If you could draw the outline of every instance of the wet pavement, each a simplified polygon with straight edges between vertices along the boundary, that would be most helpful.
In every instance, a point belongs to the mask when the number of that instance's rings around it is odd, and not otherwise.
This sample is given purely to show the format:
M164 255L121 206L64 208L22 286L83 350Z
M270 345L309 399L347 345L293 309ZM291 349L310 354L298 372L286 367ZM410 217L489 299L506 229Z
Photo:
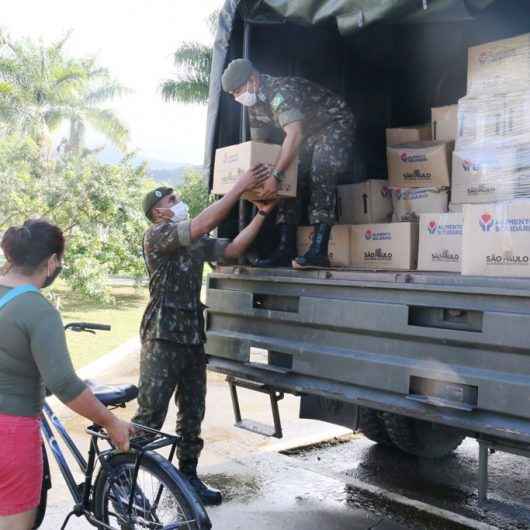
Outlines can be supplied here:
M530 529L530 459L498 452L490 456L489 471L489 497L486 503L479 503L477 491L478 445L473 439L466 439L454 454L442 460L435 461L406 455L395 449L374 444L364 438L347 437L337 441L299 450L287 451L288 456L299 461L304 468L327 473L346 482L363 483L376 486L386 491L396 493L467 517L506 530ZM409 524L414 523L414 517L410 518L395 506L389 505L386 499L368 494L357 488L352 488L349 502L356 506L362 506L380 514L391 514L394 520ZM443 525L438 528L448 529Z

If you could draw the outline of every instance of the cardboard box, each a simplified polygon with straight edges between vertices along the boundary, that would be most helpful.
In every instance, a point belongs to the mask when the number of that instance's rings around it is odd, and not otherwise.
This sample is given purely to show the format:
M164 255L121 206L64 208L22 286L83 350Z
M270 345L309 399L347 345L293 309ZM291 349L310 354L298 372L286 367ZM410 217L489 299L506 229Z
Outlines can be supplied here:
M418 270L425 271L432 271L461 272L463 231L463 214L421 214L419 224L419 240L418 263Z
M338 186L337 189L339 220L339 224L362 224L388 222L391 220L392 210L392 205L391 196L387 180L380 180L372 179L361 183L349 185Z
M515 277L530 277L530 199L521 199L502 203L478 205L465 205L464 210L464 228L462 274L469 275Z
M389 182L392 187L418 187L422 188L429 187L448 187L450 183L450 154L453 144L449 142L417 142L393 147L387 147L387 155Z
M489 93L499 93L525 89L530 83L530 33L513 38L501 40L469 48L468 54L467 94L472 95L481 95Z
M449 204L448 209L449 213L458 213L463 214L463 204L458 204L451 202L449 202Z
M451 196L451 201L456 204L470 204L494 202L512 199L516 194L519 182L520 163L519 158L522 154L516 149L504 149L486 148L479 150L471 150L453 153L453 162Z
M453 141L457 138L458 122L458 105L452 105L448 106L431 108L432 137L434 141L443 141L448 142Z
M458 133L456 143L456 150L496 146L497 147L509 146L515 143L530 143L530 91L505 93L482 97L468 97L460 99L458 107Z
M260 163L272 166L277 162L282 146L249 141L244 143L218 149L216 150L212 194L223 195L230 190L241 175L256 165ZM296 197L297 189L297 178L298 160L296 159L287 170L283 181L280 185L278 192L278 197ZM243 195L247 199L254 199L259 197L259 188Z
M415 270L417 259L418 227L417 223L389 223L387 224L374 224L351 226L351 266L364 269Z
M407 143L411 143L421 141L428 141L432 140L431 128L429 124L425 125L411 126L406 127L388 128L386 130L386 140L387 146L393 146Z
M411 222L418 221L420 214L431 213L444 213L448 211L449 193L448 188L391 188L393 208L394 211L392 219L395 222Z
M328 255L331 265L335 267L345 267L349 266L350 260L350 225L336 225L332 227L328 248ZM304 255L310 247L312 240L314 231L314 227L298 227L297 232L297 252L299 256Z

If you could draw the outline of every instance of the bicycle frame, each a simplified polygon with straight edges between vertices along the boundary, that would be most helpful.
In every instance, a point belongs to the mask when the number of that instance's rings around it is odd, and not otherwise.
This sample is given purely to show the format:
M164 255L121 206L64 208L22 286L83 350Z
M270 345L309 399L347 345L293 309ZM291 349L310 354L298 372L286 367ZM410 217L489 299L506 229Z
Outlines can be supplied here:
M63 424L45 400L41 417L42 434L56 461L74 502L74 507L63 523L62 529L66 528L67 523L72 515L83 516L93 525L113 530L113 528L98 520L93 514L90 495L92 490L94 473L97 460L103 468L107 465L106 457L111 455L115 450L112 446L107 450L99 450L98 439L108 441L107 435L102 432L98 426L92 425L86 429L87 434L91 437L88 460L84 458ZM144 454L164 447L171 446L170 453L167 462L171 463L179 441L178 437L170 435L142 426L138 426L150 434L163 435L160 439L154 440L145 444L131 441L131 448L137 452L137 459L133 475L133 486L128 503L130 511L136 488L137 474ZM76 462L85 477L84 482L78 486L70 467L55 435L52 426L57 432ZM178 475L177 476L181 490L196 513L204 528L209 527L209 520L202 507L193 496L191 498L187 492L187 488ZM155 500L155 507L160 500L162 492L161 486ZM166 530L172 529L174 525L169 525Z
M102 466L105 466L105 456L111 453L113 449L100 451L97 445L97 438L92 436L89 449L88 462L82 455L60 420L54 413L49 404L45 401L41 418L42 434L56 461L74 502L74 507L65 520L61 528L65 529L71 515L85 516L89 523L113 530L111 527L99 521L94 517L90 502L90 496L96 464L96 456ZM66 458L52 429L51 424L58 433L75 460L85 477L82 487L78 486Z

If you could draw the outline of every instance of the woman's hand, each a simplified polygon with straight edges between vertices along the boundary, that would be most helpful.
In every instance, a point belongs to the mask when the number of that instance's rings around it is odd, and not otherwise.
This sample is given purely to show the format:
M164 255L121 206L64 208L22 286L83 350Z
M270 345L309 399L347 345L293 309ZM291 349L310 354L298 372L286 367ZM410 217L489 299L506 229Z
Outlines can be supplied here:
M129 442L130 438L135 432L134 426L130 423L122 420L113 414L112 413L109 421L103 426L107 432L114 445L116 445L119 450L125 452L129 451Z

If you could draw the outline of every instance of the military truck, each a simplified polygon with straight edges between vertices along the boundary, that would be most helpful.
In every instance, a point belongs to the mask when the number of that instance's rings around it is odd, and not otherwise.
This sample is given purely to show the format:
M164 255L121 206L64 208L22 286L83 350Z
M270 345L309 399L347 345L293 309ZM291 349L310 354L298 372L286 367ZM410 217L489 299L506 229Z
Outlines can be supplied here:
M238 426L281 437L278 401L285 392L301 396L301 417L313 418L361 430L370 439L422 457L439 458L451 453L467 435L479 441L484 487L488 448L494 447L526 455L530 448L530 279L473 277L447 273L329 270L255 269L248 262L235 266L218 267L208 278L207 345L210 369L228 376ZM470 46L530 32L530 6L523 0L386 0L360 1L227 0L221 12L212 65L205 160L211 181L215 149L249 139L246 113L221 89L220 76L230 59L248 56L260 71L273 75L299 75L319 83L345 96L357 119L357 146L349 182L386 177L385 128L430 122L430 107L453 104L466 94L467 50ZM271 395L274 425L270 430L242 418L237 389L241 386ZM249 205L243 201L219 230L219 236L233 237L250 219ZM257 243L257 251L265 254L275 245L272 219Z

